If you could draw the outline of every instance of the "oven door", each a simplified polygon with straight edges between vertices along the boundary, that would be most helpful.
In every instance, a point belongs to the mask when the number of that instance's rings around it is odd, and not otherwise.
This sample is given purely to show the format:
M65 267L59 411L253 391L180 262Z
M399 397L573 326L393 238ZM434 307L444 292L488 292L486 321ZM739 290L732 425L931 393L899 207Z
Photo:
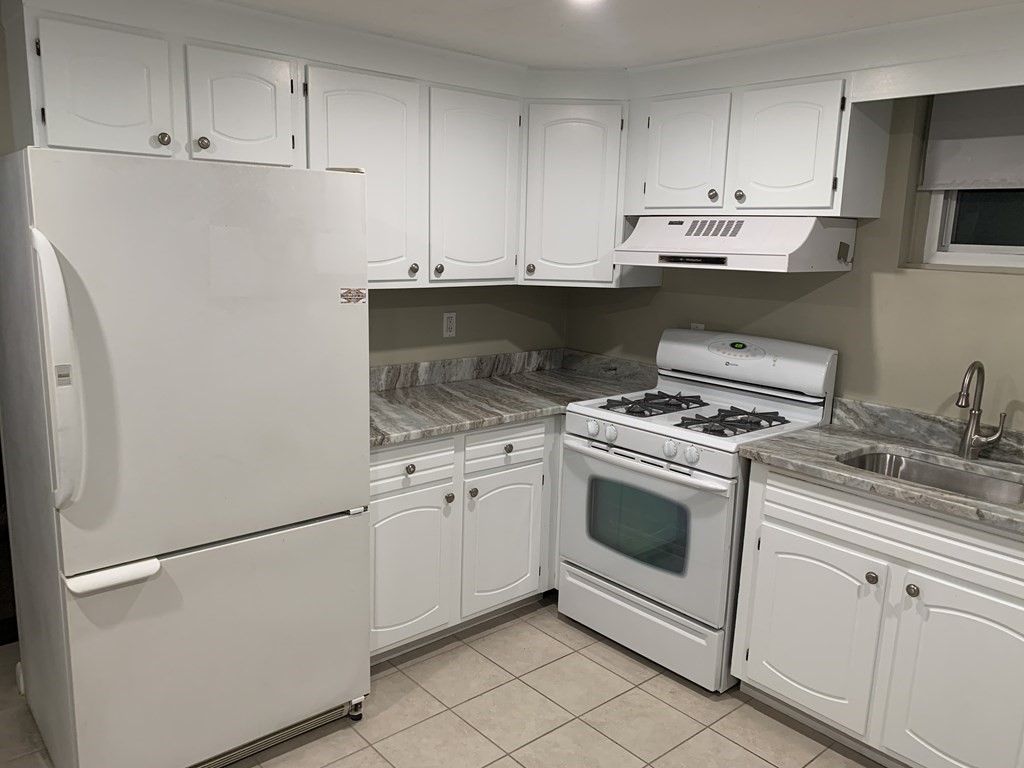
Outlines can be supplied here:
M688 474L643 456L613 448L598 447L578 438L566 435L560 511L560 558L718 629L725 626L736 514L737 481L700 473Z

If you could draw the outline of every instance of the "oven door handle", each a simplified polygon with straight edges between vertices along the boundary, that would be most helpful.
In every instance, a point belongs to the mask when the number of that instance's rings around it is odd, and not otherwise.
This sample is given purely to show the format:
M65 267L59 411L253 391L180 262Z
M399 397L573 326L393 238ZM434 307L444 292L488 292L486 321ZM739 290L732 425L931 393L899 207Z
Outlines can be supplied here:
M721 483L710 480L695 478L691 475L675 472L617 456L608 452L592 448L584 441L569 437L565 437L563 441L564 447L570 450L606 463L690 488L722 495L729 496L732 490L732 482L725 482Z

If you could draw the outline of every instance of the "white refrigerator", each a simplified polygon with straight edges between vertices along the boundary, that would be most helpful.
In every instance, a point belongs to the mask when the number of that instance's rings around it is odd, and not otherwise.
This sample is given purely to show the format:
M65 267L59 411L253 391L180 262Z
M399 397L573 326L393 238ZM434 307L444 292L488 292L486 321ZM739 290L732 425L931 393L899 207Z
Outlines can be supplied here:
M339 715L369 691L369 596L367 519L369 439L364 177L360 174L203 163L32 148L0 159L0 411L14 564L24 692L57 768L173 768L225 762L219 756Z

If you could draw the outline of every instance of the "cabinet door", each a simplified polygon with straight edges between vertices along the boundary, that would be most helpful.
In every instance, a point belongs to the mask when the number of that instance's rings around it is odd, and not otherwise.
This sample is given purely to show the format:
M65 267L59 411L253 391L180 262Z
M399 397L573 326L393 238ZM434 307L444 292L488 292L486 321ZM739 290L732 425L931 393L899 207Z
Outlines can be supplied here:
M368 271L370 281L427 281L426 166L420 150L420 86L413 82L314 67L308 67L309 168L320 169L360 167L366 170Z
M748 91L739 97L739 112L730 149L730 193L738 209L830 208L834 194L833 186L841 120L841 101L844 83L838 80Z
M762 528L749 641L748 675L752 681L856 733L865 734L880 634L888 570L887 563L856 550L821 540L807 533L791 531L766 523Z
M538 463L513 469L496 472L466 482L466 505L464 519L462 591L462 613L464 617L484 611L536 591L540 583L540 563L543 465Z
M545 104L530 106L527 169L525 272L527 280L559 280L589 282L611 282L613 275L613 257L621 135L622 108L618 105L563 105Z
M450 484L422 489L371 501L369 508L371 519L371 557L373 576L371 630L371 652L435 629L445 627L458 611L453 601L458 597L452 587L455 535L452 504L445 499L454 488Z
M69 147L168 156L172 153L171 97L168 44L164 40L41 18L39 22L40 35L43 99L46 112L46 136L49 146Z
M725 93L655 102L650 109L647 165L644 199L644 208L678 207L683 208L721 208L723 204L731 95Z
M515 280L518 218L520 135L520 101L433 88L431 92L430 169L430 235L431 279L441 281L470 280Z
M907 759L929 768L1021 768L1024 764L1024 603L975 587L956 584L911 570L894 591L900 613L883 740L884 746ZM906 593L911 584L916 588L917 598Z
M291 64L285 60L189 45L187 51L190 146L193 159L243 162L287 166L293 165L292 94Z

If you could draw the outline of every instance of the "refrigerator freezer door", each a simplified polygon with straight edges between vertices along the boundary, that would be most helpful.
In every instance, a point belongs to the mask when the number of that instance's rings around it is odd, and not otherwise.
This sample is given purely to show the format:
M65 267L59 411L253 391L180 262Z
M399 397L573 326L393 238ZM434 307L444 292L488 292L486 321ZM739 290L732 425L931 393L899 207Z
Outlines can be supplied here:
M369 652L368 515L344 516L161 559L159 571L145 581L94 592L80 598L66 592L71 669L80 768L180 768L200 762L362 696L369 692Z
M35 228L53 245L64 282L79 365L71 374L81 397L82 470L79 486L60 514L64 574L68 576L310 520L368 504L368 367L364 179L360 174L177 162L148 158L34 149L28 151Z

